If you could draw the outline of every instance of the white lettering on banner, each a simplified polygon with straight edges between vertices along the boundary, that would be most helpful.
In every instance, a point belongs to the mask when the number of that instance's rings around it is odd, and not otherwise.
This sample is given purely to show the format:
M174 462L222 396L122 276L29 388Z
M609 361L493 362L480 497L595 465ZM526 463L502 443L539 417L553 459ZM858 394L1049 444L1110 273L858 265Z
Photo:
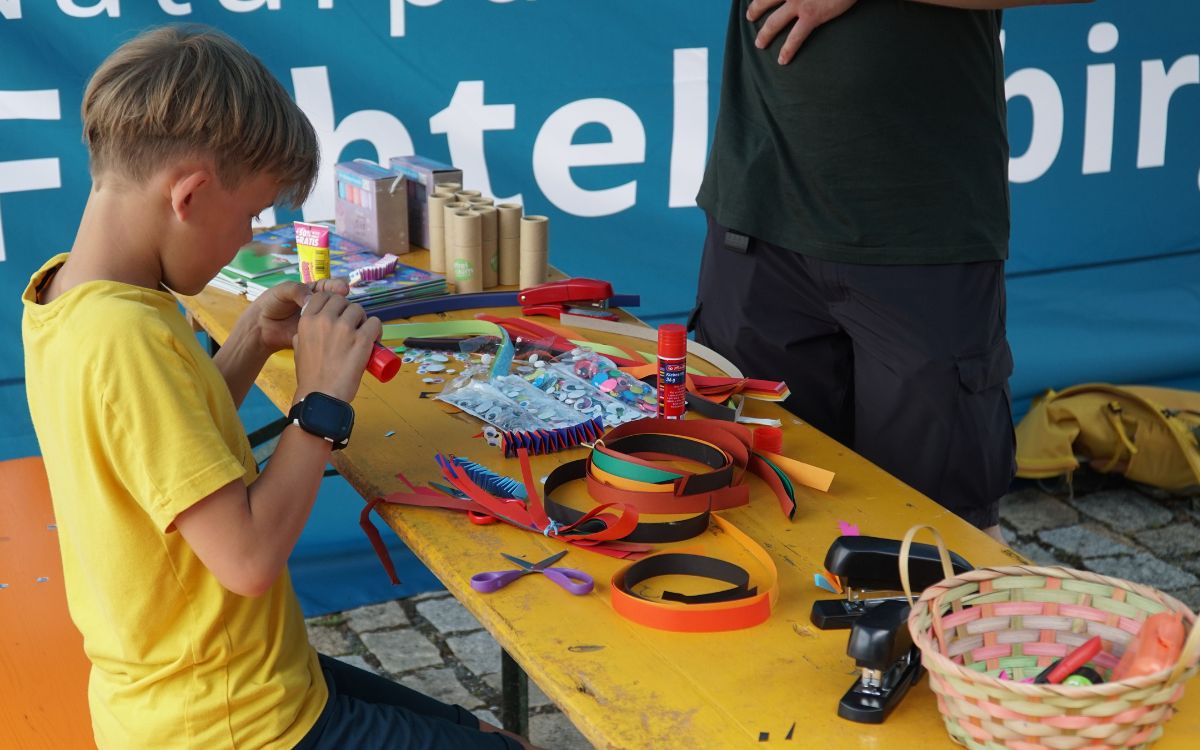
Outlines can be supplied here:
M703 176L708 136L708 48L686 48L673 50L673 120L668 197L668 208L693 207Z
M1029 145L1021 156L1010 156L1009 169L1009 180L1014 183L1026 183L1036 180L1047 171L1056 159L1063 138L1064 108L1061 92L1056 82L1046 71L1034 68L1025 68L1012 73L1006 80L1006 99L1011 100L1018 97L1027 97L1032 109L1032 125Z
M265 4L268 10L272 11L276 11L280 10L280 0L219 0L221 5L232 12L245 13L257 10Z
M336 125L327 69L323 66L291 69L296 103L310 120L319 139L322 158L316 187L303 206L304 217L311 220L328 219L334 215L334 190L333 169L344 147L353 141L362 140L372 143L377 153L377 160L385 160L394 155L414 153L413 141L403 123L391 114L377 110L362 110L351 113Z
M548 117L535 140L533 155L534 177L545 196L561 210L582 217L595 217L615 214L636 204L636 179L607 189L590 190L579 187L569 174L572 167L644 163L646 141L644 128L636 113L624 103L609 99L594 98L575 101L563 106ZM607 127L611 135L610 142L574 144L572 140L578 129L587 123L598 123Z
M413 5L419 7L430 7L440 4L444 0L390 0L389 19L389 33L391 37L404 37L406 33L406 5ZM334 0L320 0L319 7L332 7ZM515 0L488 0L493 4L509 4Z
M389 33L391 37L405 37L406 27L405 4L411 4L421 7L428 7L439 4L442 0L406 0L390 0Z
M1033 111L1030 141L1024 153L1010 157L1009 180L1014 183L1032 182L1043 176L1056 160L1063 138L1064 106L1060 88L1048 72L1037 68L1025 68L1012 73L1006 80L1006 98L1026 97ZM1187 86L1200 84L1200 55L1190 54L1179 58L1168 68L1162 59L1143 60L1141 64L1141 84L1136 167L1140 169L1162 167L1165 163L1170 104L1175 93ZM1081 173L1085 175L1111 173L1116 103L1116 66L1113 62L1087 65L1082 164ZM1119 40L1119 31L1113 23L1100 22L1089 29L1087 44L1092 53L1105 54L1115 50ZM1003 50L1007 36L1001 31L1000 42Z
M406 32L405 0L390 0L389 5L389 35L392 37L401 37L405 36Z
M1137 159L1138 168L1162 167L1165 162L1168 116L1171 97L1181 88L1188 85L1200 84L1200 55L1190 55L1179 58L1167 71L1163 59L1142 61L1142 91Z
M120 16L120 0L101 0L93 5L81 7L73 0L57 0L58 7L69 16L80 18L90 18L105 13L114 18Z
M55 189L61 186L58 158L39 159L0 162L0 194L30 190ZM61 120L59 89L44 90L14 91L0 91L0 120ZM6 258L2 222L0 225L0 263Z
M60 163L58 157L0 162L0 194L49 189L61 188ZM0 263L5 260L6 254L3 236L3 224L0 220Z
M120 0L98 0L95 4L82 6L75 0L57 0L58 7L67 15L79 18L90 18L105 13L111 17L120 17ZM390 0L389 31L391 37L404 37L406 32L405 5L428 7L440 4L444 0ZM277 11L281 9L281 0L219 0L221 6L230 12L247 13L260 9L265 5L268 10ZM158 0L159 7L170 16L183 16L192 14L192 3L175 0ZM0 0L0 18L7 20L17 20L22 18L22 0ZM334 0L317 0L316 9L325 10L334 9ZM516 0L487 0L493 4L510 4Z
M1087 65L1086 117L1085 118L1082 175L1111 172L1115 111L1116 65L1111 63ZM1088 33L1088 46L1091 52L1101 54L1111 52L1117 45L1120 36L1115 25L1105 22L1095 24Z
M484 132L490 130L512 130L515 126L515 104L484 104L484 81L460 81L448 106L429 119L430 133L447 135L451 163L463 170L463 175L468 175L471 182L467 187L480 190L484 195L491 196L496 195L491 187L484 146ZM498 203L508 202L523 203L522 195L518 194L507 198L497 198Z
M0 120L57 120L61 119L59 100L59 90L55 89L47 90L13 91L0 91Z

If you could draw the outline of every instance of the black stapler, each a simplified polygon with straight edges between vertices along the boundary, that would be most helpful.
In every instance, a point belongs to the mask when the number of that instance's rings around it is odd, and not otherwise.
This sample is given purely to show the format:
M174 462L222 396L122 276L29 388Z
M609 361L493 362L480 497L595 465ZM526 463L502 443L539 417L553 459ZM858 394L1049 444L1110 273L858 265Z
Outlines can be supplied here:
M861 676L839 701L838 714L841 718L861 723L880 724L923 674L919 650L914 646L907 624L910 607L907 601L887 600L869 609L854 622L847 647L847 654L854 658L861 671Z
M825 569L842 582L846 595L844 599L817 600L812 605L811 620L818 629L846 629L871 609L887 601L904 601L904 597L898 594L901 588L899 569L900 540L863 536L839 536L831 545L825 557ZM911 546L908 562L911 586L914 594L945 578L936 546L914 542ZM956 575L973 569L971 564L956 553L950 552L951 565Z

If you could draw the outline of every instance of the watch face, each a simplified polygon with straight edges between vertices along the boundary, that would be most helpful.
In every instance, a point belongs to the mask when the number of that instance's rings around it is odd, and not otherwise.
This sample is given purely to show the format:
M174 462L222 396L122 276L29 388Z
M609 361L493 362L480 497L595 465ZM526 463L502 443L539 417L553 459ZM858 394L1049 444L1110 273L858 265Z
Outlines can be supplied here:
M306 428L339 442L348 438L352 429L354 418L353 409L346 403L321 393L315 392L310 394L303 400L301 419Z

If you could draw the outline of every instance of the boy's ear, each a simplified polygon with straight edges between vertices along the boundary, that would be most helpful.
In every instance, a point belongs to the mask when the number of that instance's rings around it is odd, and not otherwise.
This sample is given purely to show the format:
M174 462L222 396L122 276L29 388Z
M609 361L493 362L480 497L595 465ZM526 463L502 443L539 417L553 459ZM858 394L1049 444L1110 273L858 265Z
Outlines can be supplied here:
M197 196L216 181L214 175L204 168L180 173L170 185L170 197L172 210L179 220L185 222L190 218Z

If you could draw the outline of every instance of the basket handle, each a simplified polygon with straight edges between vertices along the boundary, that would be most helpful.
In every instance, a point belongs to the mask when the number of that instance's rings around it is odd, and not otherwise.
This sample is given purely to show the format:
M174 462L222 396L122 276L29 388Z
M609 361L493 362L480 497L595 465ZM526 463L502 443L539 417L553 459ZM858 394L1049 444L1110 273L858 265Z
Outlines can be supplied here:
M1182 649L1179 657L1168 678L1168 682L1175 682L1186 668L1190 666L1200 652L1200 620L1194 620L1188 636Z
M914 538L921 530L926 529L933 535L937 545L945 578L951 578L954 574L948 551L942 537L935 527L917 524L910 528L903 539L900 550L899 563L899 570L902 587L910 606L915 606L915 600L912 592L909 571L909 555Z

